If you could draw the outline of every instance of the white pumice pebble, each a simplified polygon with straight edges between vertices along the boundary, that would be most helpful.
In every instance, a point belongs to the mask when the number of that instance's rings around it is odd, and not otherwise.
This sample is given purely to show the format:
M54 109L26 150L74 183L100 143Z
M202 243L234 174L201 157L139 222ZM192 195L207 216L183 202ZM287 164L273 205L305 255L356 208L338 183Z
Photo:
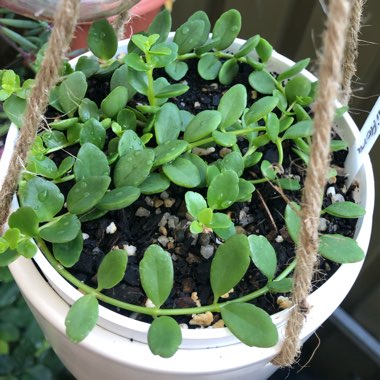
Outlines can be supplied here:
M180 326L179 327L182 329L189 329L189 327L186 323L182 323L178 325Z
M169 196L168 192L164 191L160 194L160 198L163 200L168 199L169 197Z
M135 215L135 216L140 217L149 217L150 215L150 211L144 208L145 207L140 207L136 210Z
M113 234L117 231L117 227L114 222L111 222L106 228L106 234Z
M205 245L200 248L200 252L202 256L206 259L208 259L212 257L214 253L214 246L212 245Z
M319 221L318 231L322 232L327 230L328 222L325 218L320 218Z
M331 197L336 194L335 188L332 186L328 188L326 192L326 195L329 197Z
M82 233L82 237L84 241L85 240L89 239L89 234L85 233Z
M190 320L189 324L192 325L206 326L210 326L213 321L214 317L212 313L210 311L206 311L208 312L200 314L195 315L195 314L191 317L194 317Z
M343 196L344 195L337 193L339 194L336 194L331 197L332 203L344 202L345 200Z
M128 256L136 256L136 254L137 248L135 246L131 245L129 245L125 244L124 246L123 244L123 249L126 251Z
M278 235L275 239L276 242L278 243L282 243L284 240L282 236L280 235Z
M155 306L152 301L148 298L145 303L145 307L152 308L156 307Z

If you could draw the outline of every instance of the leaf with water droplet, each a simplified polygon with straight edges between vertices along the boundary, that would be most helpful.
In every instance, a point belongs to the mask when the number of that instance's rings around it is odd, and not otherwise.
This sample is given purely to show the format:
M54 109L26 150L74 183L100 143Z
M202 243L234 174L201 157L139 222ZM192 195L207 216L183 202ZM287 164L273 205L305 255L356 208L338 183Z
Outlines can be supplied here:
M165 103L161 108L157 114L157 117L154 126L155 133L156 139L157 144L162 144L169 141L177 139L179 135L180 131L180 116L178 107L172 103Z
M223 13L215 23L212 33L213 39L219 39L218 44L214 47L218 50L222 50L228 48L232 44L239 33L241 28L241 16L239 12L233 8L228 11Z
M159 145L153 149L155 156L154 167L159 166L172 161L179 156L184 152L185 152L188 147L188 143L183 140L172 140L174 141L169 141Z
M66 77L59 86L58 91L58 99L63 111L71 116L77 109L81 103L86 93L87 89L87 83L85 75L81 72L74 72Z
M162 192L169 188L170 184L170 182L166 176L161 173L150 173L149 175L140 186L141 192L143 194L149 195L153 194L157 194Z
M210 135L213 131L217 129L222 120L222 116L220 112L212 110L206 110L199 113L191 120L186 129L184 135L184 139L189 142L192 142L200 140Z
M80 132L79 140L81 145L83 145L86 143L91 143L96 146L100 149L102 149L104 145L106 137L106 132L103 126L98 120L91 118L85 122Z
M72 240L77 236L80 231L81 224L79 220L76 215L70 214L66 214L61 217L40 227L39 236L43 239L50 242L55 243L63 243L68 242Z
M110 177L106 176L96 176L92 177L88 177L76 183L70 190L67 196L67 207L69 211L73 214L82 214L88 211L96 205L103 197L106 192L111 181Z
M108 192L104 195L100 202L96 204L96 208L103 210L116 210L124 208L130 205L138 199L140 195L140 189L136 187L132 186L127 186L123 187L119 187Z
M23 234L27 236L34 237L38 235L38 227L39 223L37 213L30 207L23 206L25 207L21 207L15 211L9 216L8 223L10 228L16 228Z
M244 161L240 151L233 151L224 156L223 160L220 163L220 168L222 172L230 170L234 170L239 178L243 173L244 169Z
M111 118L115 117L118 113L120 111L124 108L127 103L128 99L128 91L126 87L122 86L119 86L114 89L105 97L101 103L101 109L106 116Z
M188 188L192 188L198 186L201 180L198 168L189 160L181 157L177 157L173 162L169 164L165 164L162 168L165 175L174 183L180 186Z
M138 186L143 183L148 176L153 165L154 155L153 150L149 149L145 149L137 151L131 151L122 156L117 162L115 166L113 180L114 178L115 187L132 186Z
M98 120L99 120L99 112L97 104L91 100L87 98L84 98L81 103L79 107L78 112L82 122L86 122L88 120L92 118Z
M207 193L207 201L209 206L213 209L223 209L227 208L233 204L236 200L238 196L239 192L239 178L235 171L228 170L215 176L209 186Z
M178 46L178 54L182 55L187 53L200 46L205 42L204 35L204 31L207 26L204 20L200 19L193 19L187 21L177 29L173 40Z
M64 267L69 268L76 264L78 261L82 252L83 246L83 237L81 229L77 235L74 239L64 243L53 243L52 246L53 253L55 257Z
M24 187L20 191L20 197L22 206L30 206L36 213L40 222L50 220L62 209L64 201L64 197L57 186L51 182L50 182L39 177L37 177L28 181Z
M119 141L118 146L118 152L120 156L123 156L134 151L139 151L144 149L144 145L143 143L137 134L132 130L126 130L122 135Z
M96 21L90 27L87 39L87 43L89 48L94 55L99 58L103 60L107 60L111 58L115 55L117 48L117 38L115 34L114 30L110 23L105 19Z

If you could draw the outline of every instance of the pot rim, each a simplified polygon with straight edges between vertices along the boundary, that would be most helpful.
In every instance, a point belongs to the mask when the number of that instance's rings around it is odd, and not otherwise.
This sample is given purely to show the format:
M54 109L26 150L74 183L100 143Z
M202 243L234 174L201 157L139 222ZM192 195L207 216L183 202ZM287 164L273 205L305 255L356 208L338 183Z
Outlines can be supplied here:
M363 264L362 262L353 264L343 264L329 280L314 292L309 295L309 301L312 307L303 331L301 338L310 335L335 309L346 295L356 279ZM360 187L363 191L361 203L367 212L364 218L358 221L356 237L358 243L366 253L368 247L372 222L372 217L374 205L374 184L372 168L369 157L365 157L359 176L365 184ZM122 336L146 343L147 339L146 335L149 327L148 323L137 321L114 312L100 305L98 325L110 331ZM206 329L182 330L183 338L182 348L188 349L236 345L244 345L231 334L227 328L219 329ZM34 259L54 289L67 304L71 304L83 294L77 290L55 271L39 249ZM350 144L360 134L350 115L346 114L338 123L338 131ZM12 126L9 133L0 167L0 180L4 175L4 171L8 164L17 134L17 128ZM279 329L281 336L290 311L290 308L270 316ZM327 312L315 312L315 307L321 298L328 299L331 304ZM291 66L295 62L275 52L272 59L283 66ZM127 47L128 39L119 43L118 54ZM303 69L302 75L315 82L316 78L310 73ZM233 44L232 50L246 41L237 38ZM272 348L263 350L273 356L279 345ZM339 288L339 297L332 303L331 299ZM12 205L13 209L19 206L15 197ZM75 65L79 57L70 61L71 65ZM333 293L325 288L334 289ZM323 318L322 322L315 320ZM83 55L91 55L90 52Z

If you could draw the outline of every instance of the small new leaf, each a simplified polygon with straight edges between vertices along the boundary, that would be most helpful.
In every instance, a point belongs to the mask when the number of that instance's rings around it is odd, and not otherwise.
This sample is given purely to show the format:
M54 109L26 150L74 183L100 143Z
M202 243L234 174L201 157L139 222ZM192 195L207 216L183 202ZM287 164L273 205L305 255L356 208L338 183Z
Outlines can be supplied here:
M100 264L97 274L98 289L108 289L112 288L118 284L124 277L127 265L128 257L126 250L116 249L109 252L104 258Z

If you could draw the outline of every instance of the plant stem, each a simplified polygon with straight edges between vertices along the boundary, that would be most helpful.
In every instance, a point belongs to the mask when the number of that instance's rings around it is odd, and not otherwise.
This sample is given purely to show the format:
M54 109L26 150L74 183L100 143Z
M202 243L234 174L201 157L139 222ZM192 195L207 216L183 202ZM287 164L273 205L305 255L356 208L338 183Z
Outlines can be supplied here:
M37 242L42 251L49 262L59 274L72 284L82 291L88 294L93 294L100 300L116 307L130 311L149 315L154 317L160 315L179 315L200 314L208 311L215 312L220 312L221 309L228 304L234 302L247 302L264 295L269 292L269 288L266 286L251 293L233 300L199 307L176 309L166 309L150 308L131 304L114 299L105 295L85 284L79 280L65 269L60 263L58 263L44 242L41 238L36 238ZM294 259L287 268L278 275L274 280L275 282L287 277L292 271L296 264L296 260Z
M148 85L148 91L147 95L149 103L151 106L155 106L156 104L156 99L154 95L154 88L153 69L151 59L149 52L146 52L145 56L146 58L146 62L149 67L152 67L145 73L147 73Z

